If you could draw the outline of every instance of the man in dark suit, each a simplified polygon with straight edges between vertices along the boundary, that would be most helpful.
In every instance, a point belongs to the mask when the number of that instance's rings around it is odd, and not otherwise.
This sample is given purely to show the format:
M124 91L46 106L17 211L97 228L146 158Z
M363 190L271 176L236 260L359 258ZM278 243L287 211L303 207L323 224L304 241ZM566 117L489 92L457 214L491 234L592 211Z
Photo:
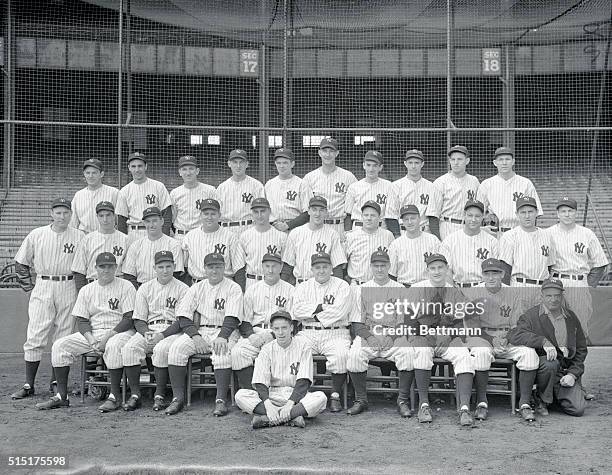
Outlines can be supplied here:
M522 345L534 348L540 357L540 364L536 378L538 402L536 412L543 416L548 415L548 405L556 402L563 412L575 416L582 416L585 408L584 393L580 380L584 370L584 364L587 354L587 344L581 325L575 313L563 304L563 283L558 279L551 278L544 281L541 288L542 303L529 309L520 318L516 328L510 337L510 342L514 345Z

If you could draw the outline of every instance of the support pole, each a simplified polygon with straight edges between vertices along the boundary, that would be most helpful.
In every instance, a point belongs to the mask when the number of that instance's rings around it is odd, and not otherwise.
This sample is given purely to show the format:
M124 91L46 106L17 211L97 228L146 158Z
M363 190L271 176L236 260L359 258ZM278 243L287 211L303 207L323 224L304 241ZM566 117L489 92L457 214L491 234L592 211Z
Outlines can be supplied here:
M288 137L288 92L289 80L288 75L289 71L288 54L288 0L284 0L284 31L283 54L284 69L283 72L283 145L286 146Z
M126 106L127 118L125 122L133 120L132 113L132 87L131 64L131 0L124 0L126 4L126 12L125 21L126 25L125 40L125 45L124 49L127 53L125 55L125 63L126 95ZM136 129L130 130L131 138L128 143L128 147L129 153L132 153L134 148L134 138L136 134Z
M258 86L259 84L259 127L267 127L269 119L267 77L267 53L266 49L267 37L266 26L267 4L266 0L261 0L260 7L260 16L262 28L262 36L260 50ZM266 131L261 130L258 135L259 175L263 183L267 182L268 164L268 135Z
M14 97L15 75L15 41L14 18L12 4L12 0L7 0L6 5L6 14L4 28L5 33L4 38L4 58L5 62L3 70L4 94L4 116L5 120L10 120L14 119ZM3 164L4 178L3 183L7 190L12 186L12 174L14 163L14 133L15 125L9 122L4 124L4 159Z
M121 188L122 184L121 178L122 166L122 106L123 84L123 70L124 60L123 37L123 21L124 1L120 0L119 5L119 55L118 88L117 113L117 122L119 126L117 130L117 140L118 138L117 149L118 158L117 162L118 182L118 187Z
M447 151L452 146L452 134L450 129L453 127L452 116L452 87L454 71L453 69L454 49L452 31L454 20L454 9L453 0L447 0L447 72L446 105L446 115L447 135L446 139L447 145Z
M515 58L515 45L511 44L504 47L505 67L505 75L503 89L503 126L511 128L515 126L515 67L516 63ZM503 145L515 150L515 131L504 131Z

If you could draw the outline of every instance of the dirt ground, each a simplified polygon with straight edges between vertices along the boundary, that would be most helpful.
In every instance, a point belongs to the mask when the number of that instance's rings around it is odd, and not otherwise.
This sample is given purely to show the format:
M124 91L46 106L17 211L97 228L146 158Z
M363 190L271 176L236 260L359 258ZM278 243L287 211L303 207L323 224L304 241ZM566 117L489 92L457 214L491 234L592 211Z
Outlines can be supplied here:
M612 465L610 445L612 438L612 348L594 348L589 353L584 381L589 390L596 394L596 399L590 402L584 417L576 418L556 413L529 425L511 414L507 398L490 399L490 419L471 428L461 428L449 402L437 404L433 425L419 424L415 418L399 419L393 402L379 397L372 397L369 412L354 417L326 412L307 424L307 428L277 427L254 431L250 427L250 418L234 407L226 418L212 417L213 395L208 394L203 403L196 395L190 409L172 417L152 412L148 394L143 409L130 413L121 411L102 415L96 410L97 402L88 397L83 405L78 397L73 397L71 408L42 412L34 410L34 403L46 400L50 369L48 360L40 366L38 394L32 399L13 401L8 397L22 382L23 363L20 355L0 355L1 392L0 397L0 473L12 473L7 464L8 455L39 455L68 454L71 471L81 473L149 473L153 472L194 473L221 471L228 473L265 471L279 473L311 472L348 473L563 473L610 473ZM76 386L78 367L71 375ZM29 473L20 469L13 473Z

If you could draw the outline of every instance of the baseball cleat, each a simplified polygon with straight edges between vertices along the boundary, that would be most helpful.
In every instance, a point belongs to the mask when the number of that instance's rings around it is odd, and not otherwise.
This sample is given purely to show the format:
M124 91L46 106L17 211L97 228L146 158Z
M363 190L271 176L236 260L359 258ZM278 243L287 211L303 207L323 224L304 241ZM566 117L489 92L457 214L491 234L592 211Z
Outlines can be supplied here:
M535 416L534 412L528 404L525 404L520 407L519 412L519 413L523 419L524 420L529 422L534 421L535 421Z
M460 415L459 420L461 426L467 427L471 427L473 424L473 419L469 409L461 409L459 415Z
M483 421L487 419L488 413L488 408L486 404L482 403L480 403L477 407L475 411L475 419Z
M252 428L254 429L258 429L262 428L270 426L269 425L269 420L267 416L260 415L256 415L253 417L252 424Z
M169 406L166 408L165 413L167 415L174 415L180 412L183 408L184 404L182 400L178 400L177 398L173 398L173 399Z
M166 402L162 396L158 395L154 397L153 408L154 411L159 411L166 408L167 406Z
M303 416L299 416L289 421L288 425L295 427L301 428L305 428L306 426L305 420Z
M49 387L49 393L53 394L57 394L57 381L54 380L50 382Z
M32 396L36 393L35 392L34 388L27 384L25 384L22 388L11 395L11 399L15 400L22 399Z
M331 398L330 399L330 403L329 408L330 412L335 413L340 412L342 409L342 405L339 398L335 398L333 397Z
M47 410L59 408L64 407L69 407L69 400L64 400L57 396L54 396L45 402L36 404L36 409L41 410Z
M133 394L123 406L124 411L133 411L141 407L141 399L138 397L134 395Z
M102 413L106 413L114 411L120 408L120 404L114 399L112 398L108 398L103 404L98 407L98 410Z
M228 409L223 399L216 399L215 404L215 408L213 412L213 415L217 417L225 416L228 412Z
M355 400L353 406L348 409L347 412L348 415L356 415L361 413L366 410L367 410L369 404L365 401L357 400Z
M413 414L411 409L410 409L408 401L399 401L398 404L398 411L401 417L408 418L408 417L412 417Z
M417 416L419 423L427 423L425 422L431 423L433 420L430 408L428 404L425 403L420 406Z
M539 401L536 407L535 412L537 415L542 416L549 416L549 412L547 406L544 402L540 401Z
M595 395L592 393L588 392L584 395L584 399L588 401L595 399Z

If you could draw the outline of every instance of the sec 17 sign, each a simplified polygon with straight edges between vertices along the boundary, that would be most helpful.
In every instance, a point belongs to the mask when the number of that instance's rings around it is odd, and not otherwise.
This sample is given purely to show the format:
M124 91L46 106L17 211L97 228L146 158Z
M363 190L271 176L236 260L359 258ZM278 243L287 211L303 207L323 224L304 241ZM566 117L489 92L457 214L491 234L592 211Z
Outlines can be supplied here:
M251 50L242 49L240 52L240 76L253 76L257 78L258 74L259 50Z
M501 48L486 48L482 50L482 59L481 63L482 69L482 74L488 76L502 76L501 59Z

